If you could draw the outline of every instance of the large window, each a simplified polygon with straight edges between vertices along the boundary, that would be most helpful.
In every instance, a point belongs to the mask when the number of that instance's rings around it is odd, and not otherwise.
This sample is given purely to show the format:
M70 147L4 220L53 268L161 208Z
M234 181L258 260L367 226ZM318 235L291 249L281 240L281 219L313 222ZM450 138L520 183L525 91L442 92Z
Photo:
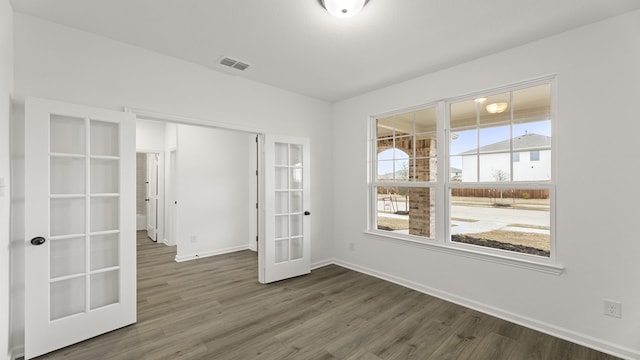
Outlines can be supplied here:
M553 152L552 131L551 80L547 80L440 102L420 109L381 115L373 118L371 139L372 157L370 192L370 231L378 234L428 243L451 248L500 255L510 254L514 257L544 261L553 255L552 207L554 193L552 171ZM438 158L442 164L438 173Z

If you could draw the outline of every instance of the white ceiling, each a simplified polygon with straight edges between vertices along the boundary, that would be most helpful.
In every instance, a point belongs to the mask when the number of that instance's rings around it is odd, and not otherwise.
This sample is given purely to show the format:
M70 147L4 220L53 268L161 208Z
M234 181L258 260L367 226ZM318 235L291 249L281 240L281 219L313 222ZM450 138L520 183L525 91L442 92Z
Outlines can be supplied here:
M21 0L12 0L15 10L202 65L319 99L335 102L378 88L451 66L632 10L640 8L639 0L372 0L359 15L348 19L338 19L331 16L314 0ZM253 65L242 73L216 64L223 54Z

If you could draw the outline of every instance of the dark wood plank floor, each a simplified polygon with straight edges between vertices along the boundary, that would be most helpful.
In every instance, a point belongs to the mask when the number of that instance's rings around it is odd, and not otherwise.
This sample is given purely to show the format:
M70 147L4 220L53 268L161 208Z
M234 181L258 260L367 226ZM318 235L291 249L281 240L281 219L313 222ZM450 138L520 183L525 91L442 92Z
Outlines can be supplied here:
M616 359L610 356L375 278L333 265L317 269L309 275L263 286L257 282L257 256L254 252L245 251L181 263L174 262L175 248L154 243L142 233L138 233L138 323L46 355L40 359L239 359L368 359L412 359L431 360L454 359L581 359Z

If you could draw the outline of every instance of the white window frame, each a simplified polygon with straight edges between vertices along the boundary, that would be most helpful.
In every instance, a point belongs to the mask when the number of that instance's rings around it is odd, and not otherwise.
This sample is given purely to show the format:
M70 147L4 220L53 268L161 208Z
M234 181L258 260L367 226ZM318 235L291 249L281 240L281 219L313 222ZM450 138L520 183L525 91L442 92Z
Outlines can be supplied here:
M477 92L399 110L372 115L368 122L368 137L367 226L365 233L372 237L405 245L426 248L451 254L538 271L555 275L563 274L564 268L558 261L555 230L556 198L555 185L557 170L557 80L555 74L544 77ZM447 140L450 135L449 118L450 104L456 102L518 90L550 83L551 93L550 99L551 137L551 180L547 182L536 181L499 183L493 182L451 183L449 171L449 144ZM550 204L550 257L545 257L456 242L451 241L450 230L450 193L452 188L536 189L543 188L549 190ZM429 108L435 106L437 113L437 182L386 182L377 180L377 138L376 119ZM377 193L375 189L380 186L391 187L430 187L435 189L436 200L435 204L435 237L427 238L419 236L399 234L377 229Z

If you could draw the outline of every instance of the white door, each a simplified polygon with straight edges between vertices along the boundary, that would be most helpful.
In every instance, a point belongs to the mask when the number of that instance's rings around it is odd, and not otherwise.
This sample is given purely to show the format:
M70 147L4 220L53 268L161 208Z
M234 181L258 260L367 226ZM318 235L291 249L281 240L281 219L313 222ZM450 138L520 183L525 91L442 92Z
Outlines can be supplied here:
M25 192L26 231L25 254L25 359L31 358L136 322L135 151L135 117L129 114L27 97L25 128L25 165L26 169Z
M259 264L260 271L259 278L260 282L267 283L310 273L310 163L309 140L304 138L296 138L266 135L264 142L264 169L265 173L264 182L264 213L264 241L260 241Z
M158 154L151 153L147 153L147 180L146 178L147 191L145 200L147 205L147 233L148 237L155 241L157 241L158 195Z

